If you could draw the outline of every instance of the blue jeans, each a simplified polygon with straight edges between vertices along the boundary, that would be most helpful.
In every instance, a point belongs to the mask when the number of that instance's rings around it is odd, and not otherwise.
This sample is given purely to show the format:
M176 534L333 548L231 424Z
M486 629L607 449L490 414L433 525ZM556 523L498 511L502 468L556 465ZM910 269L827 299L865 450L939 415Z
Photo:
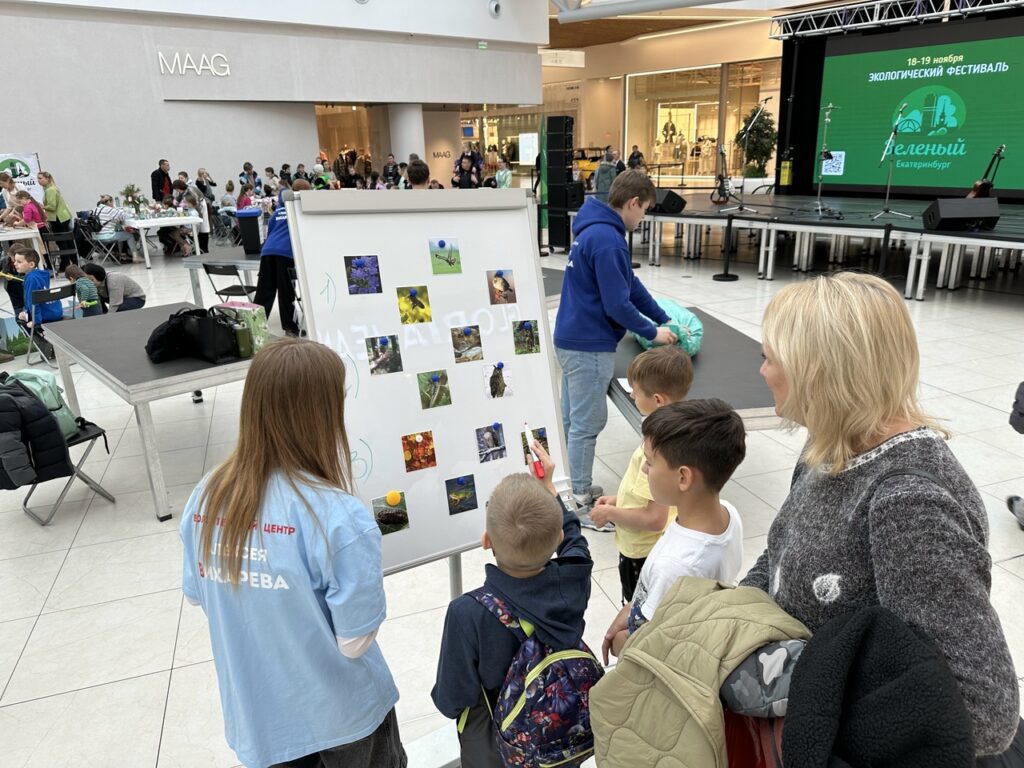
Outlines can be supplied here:
M556 356L562 371L561 394L561 405L563 424L567 441L569 469L573 490L578 495L588 494L591 484L597 437L607 423L607 391L613 377L615 354L611 352L588 352L556 348Z

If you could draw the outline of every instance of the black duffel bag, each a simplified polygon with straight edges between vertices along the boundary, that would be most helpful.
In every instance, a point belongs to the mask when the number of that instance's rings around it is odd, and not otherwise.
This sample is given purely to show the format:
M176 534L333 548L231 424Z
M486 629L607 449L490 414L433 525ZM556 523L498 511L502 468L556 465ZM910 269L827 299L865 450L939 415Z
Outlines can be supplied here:
M1012 407L1009 422L1012 427L1019 433L1024 434L1024 382L1021 382L1017 390L1014 403Z
M153 331L146 345L147 354L153 363L159 363L184 357L194 357L218 364L234 361L240 358L236 334L235 322L217 309L183 309L173 314Z

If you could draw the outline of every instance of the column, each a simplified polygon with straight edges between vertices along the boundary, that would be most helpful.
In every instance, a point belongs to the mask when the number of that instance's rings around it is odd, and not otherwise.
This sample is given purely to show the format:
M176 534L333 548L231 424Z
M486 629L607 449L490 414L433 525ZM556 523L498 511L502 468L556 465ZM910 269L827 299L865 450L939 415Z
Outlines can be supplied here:
M421 104L390 104L388 108L391 142L391 151L399 162L407 161L410 153L418 154L421 158L426 160L426 146L423 115L423 109Z

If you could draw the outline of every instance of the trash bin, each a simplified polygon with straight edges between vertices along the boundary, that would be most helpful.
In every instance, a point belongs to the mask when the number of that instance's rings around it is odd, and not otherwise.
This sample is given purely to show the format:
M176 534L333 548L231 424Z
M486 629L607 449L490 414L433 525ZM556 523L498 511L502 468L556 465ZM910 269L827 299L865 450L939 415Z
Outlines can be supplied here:
M255 207L236 211L236 217L238 221L244 254L249 255L259 255L261 251L260 217L262 213L262 209Z

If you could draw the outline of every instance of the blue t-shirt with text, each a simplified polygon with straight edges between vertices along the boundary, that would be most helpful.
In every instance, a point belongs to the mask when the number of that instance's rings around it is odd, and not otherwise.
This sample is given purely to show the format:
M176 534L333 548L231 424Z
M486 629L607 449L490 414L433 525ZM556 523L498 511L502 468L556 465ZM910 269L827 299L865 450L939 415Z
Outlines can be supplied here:
M205 480L194 491L182 516L181 535L184 547L183 591L190 601L200 603L208 618L228 743L248 768L261 768L360 740L373 733L398 701L398 691L376 641L359 659L348 659L339 650L336 637L354 639L372 633L384 621L386 612L381 561L381 534L370 512L361 501L339 490L299 483L297 492L281 473L268 478L261 515L245 550L239 586L230 585L217 562L218 535L209 562L202 560L199 550L203 525L220 523L209 518L199 503Z

